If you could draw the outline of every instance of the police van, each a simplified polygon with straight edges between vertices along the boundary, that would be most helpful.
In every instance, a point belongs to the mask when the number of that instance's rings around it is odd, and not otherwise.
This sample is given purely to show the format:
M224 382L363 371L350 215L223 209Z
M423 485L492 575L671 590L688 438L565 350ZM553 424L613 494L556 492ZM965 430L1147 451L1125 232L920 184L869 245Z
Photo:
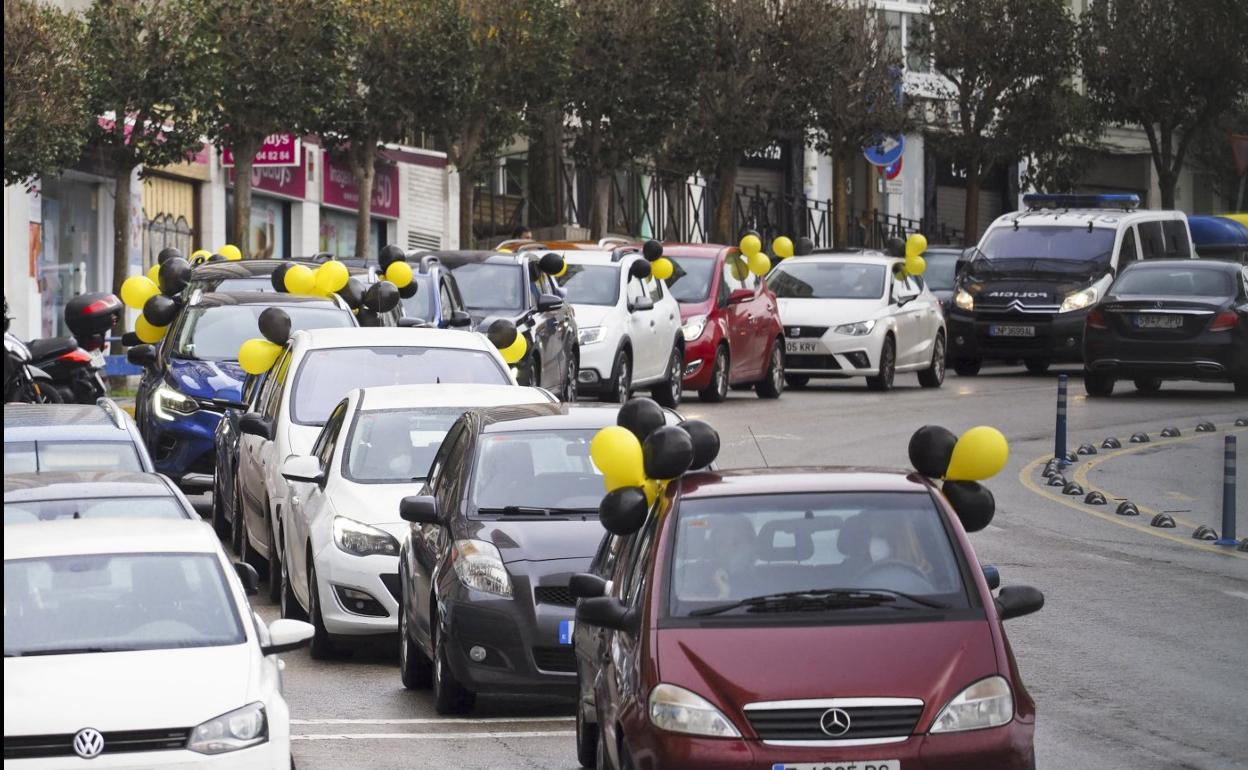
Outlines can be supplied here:
M1186 215L1177 211L1140 210L1137 195L1080 195L1024 194L1025 210L1004 215L995 220L966 259L961 260L947 319L949 363L960 376L975 376L986 359L1021 360L1031 373L1042 373L1055 361L1081 361L1085 316L1102 297L1119 270L1140 259L1193 258L1194 252Z

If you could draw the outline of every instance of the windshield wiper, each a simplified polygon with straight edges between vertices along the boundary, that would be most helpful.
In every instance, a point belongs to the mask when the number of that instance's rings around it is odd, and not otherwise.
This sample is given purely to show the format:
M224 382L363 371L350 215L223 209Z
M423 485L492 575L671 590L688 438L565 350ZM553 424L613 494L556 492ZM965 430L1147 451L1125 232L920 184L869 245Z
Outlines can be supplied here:
M690 611L689 616L711 616L744 607L753 612L778 611L801 611L888 605L900 598L919 605L936 609L948 609L949 605L909 594L887 589L863 589L838 588L834 589L812 589L749 597L738 601Z
M59 655L133 651L137 648L113 647L79 647L77 648L63 648L10 652L5 653L5 658L16 657L29 657Z
M499 508L478 508L477 513L485 515L522 516L545 516L569 514L585 515L597 512L597 508L572 508L550 507L518 506L512 505Z

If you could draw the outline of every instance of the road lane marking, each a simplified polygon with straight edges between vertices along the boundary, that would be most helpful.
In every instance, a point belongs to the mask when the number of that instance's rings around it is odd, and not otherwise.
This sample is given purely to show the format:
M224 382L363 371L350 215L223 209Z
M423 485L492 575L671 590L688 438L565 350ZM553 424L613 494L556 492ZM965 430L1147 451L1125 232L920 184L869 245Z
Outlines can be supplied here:
M524 723L555 723L574 722L575 717L552 716L545 717L511 718L505 717L483 718L399 718L361 719L339 718L307 719L289 719L290 725L418 725L441 724L501 724Z
M575 736L575 730L569 731L538 731L451 733L362 733L358 734L342 733L291 735L290 741L331 741L354 740L487 740L525 738L565 738Z
M1224 590L1223 593L1233 597L1248 600L1248 593L1236 591Z

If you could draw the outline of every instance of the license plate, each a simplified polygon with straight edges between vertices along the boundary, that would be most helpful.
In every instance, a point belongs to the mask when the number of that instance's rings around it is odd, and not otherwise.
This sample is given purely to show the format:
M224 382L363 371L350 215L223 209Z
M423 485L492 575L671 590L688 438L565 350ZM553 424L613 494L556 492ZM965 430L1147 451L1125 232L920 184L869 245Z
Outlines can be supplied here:
M858 761L843 761L808 763L774 763L771 770L901 770L900 760L860 760Z
M106 361L104 353L100 350L93 350L89 352L91 364L94 368L101 369L106 366Z
M1176 329L1183 327L1183 317L1176 315L1152 314L1138 314L1134 316L1134 324L1136 328L1147 329Z
M572 640L575 622L568 620L560 621L559 630L559 644L564 645L568 645L572 644Z
M812 341L808 342L800 341L786 341L786 353L813 353L817 351L817 347L816 343Z
M1035 337L1035 327L1028 325L989 325L989 335L997 337Z

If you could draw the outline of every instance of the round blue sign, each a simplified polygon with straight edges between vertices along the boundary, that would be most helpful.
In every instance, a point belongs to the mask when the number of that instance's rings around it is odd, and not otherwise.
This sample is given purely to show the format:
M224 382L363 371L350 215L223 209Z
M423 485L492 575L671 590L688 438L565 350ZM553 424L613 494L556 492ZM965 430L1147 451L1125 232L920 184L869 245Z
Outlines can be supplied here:
M883 136L875 143L864 148L864 157L872 164L878 166L887 166L895 162L902 157L904 150L904 137L900 134L897 135Z

